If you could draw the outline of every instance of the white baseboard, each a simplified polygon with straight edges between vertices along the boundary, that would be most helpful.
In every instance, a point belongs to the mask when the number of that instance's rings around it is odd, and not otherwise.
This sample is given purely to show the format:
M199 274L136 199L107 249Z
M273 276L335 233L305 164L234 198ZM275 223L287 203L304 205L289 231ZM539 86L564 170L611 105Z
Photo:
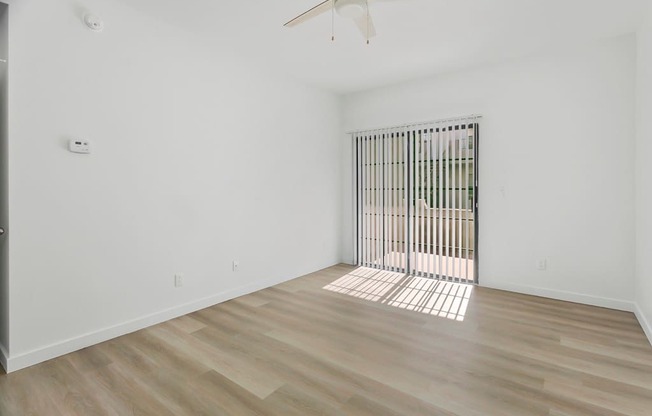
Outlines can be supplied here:
M181 305L113 326L102 329L27 352L13 356L8 355L3 351L2 363L7 373L13 372L102 342L149 327L217 304L291 280L299 276L262 280Z
M10 356L2 345L0 345L0 363L8 373L16 371L84 348L182 316L229 300L291 280L296 277L289 278L267 279L232 289L194 301L113 326L95 331L34 350L14 356ZM501 283L499 284L484 284L480 286L497 289L573 302L626 311L634 312L648 338L652 344L652 326L638 305L633 302L615 299L597 297L570 292L559 291L542 288Z
M9 355L4 345L0 344L0 363L5 370L6 372L10 372L7 370L8 364L8 357Z
M638 304L639 303L635 303L635 308L634 312L639 322L649 341L652 346L652 326L650 320L647 318Z
M609 298L599 297L572 292L561 291L543 288L506 283L497 283L483 284L481 281L480 286L489 288L502 290L536 296L571 302L624 311L631 312L635 312L635 304L631 301Z

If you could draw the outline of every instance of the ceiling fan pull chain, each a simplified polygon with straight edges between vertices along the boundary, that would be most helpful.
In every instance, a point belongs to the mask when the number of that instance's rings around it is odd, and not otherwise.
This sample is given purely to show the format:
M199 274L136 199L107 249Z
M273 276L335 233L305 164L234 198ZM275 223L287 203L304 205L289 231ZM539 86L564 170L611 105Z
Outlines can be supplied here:
M366 2L367 21L366 36L367 37L366 42L368 46L370 44L369 35L369 28L370 18L369 9L368 0Z
M332 8L331 12L332 16L332 36L331 40L334 41L335 41L335 26L334 28L335 20L335 0L332 0Z

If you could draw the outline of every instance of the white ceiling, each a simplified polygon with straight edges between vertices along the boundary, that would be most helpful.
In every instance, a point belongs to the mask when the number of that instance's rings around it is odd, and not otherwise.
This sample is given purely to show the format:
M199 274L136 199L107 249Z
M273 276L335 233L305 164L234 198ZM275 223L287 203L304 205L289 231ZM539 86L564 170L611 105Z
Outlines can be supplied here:
M378 34L367 46L352 22L336 17L336 42L331 42L331 14L323 15L292 29L282 27L284 23L322 0L122 0L127 4L155 17L194 32L217 45L230 44L249 59L317 86L340 93L347 93L398 82L415 77L450 71L532 54L540 51L575 45L598 39L634 32L647 0L397 0L371 3L370 7Z

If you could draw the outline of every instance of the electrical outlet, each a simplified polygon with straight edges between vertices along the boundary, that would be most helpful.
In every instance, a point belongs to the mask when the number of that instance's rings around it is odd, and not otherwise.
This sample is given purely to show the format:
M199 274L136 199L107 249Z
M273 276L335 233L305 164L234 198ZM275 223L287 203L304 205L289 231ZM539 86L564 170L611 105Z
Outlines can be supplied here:
M183 285L183 275L181 274L176 274L174 277L174 283L175 287L182 287Z
M538 260L537 261L537 265L536 263L537 270L544 271L547 269L547 259L540 259Z
M239 265L240 267L239 261L235 260L233 260L232 264L232 268L233 272L237 272L239 269Z

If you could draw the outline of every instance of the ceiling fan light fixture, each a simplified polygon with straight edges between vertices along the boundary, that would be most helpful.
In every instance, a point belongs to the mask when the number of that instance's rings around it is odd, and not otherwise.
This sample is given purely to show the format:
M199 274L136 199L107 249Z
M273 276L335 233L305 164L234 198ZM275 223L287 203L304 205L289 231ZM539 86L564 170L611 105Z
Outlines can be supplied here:
M351 21L357 27L364 38L368 40L376 36L376 32L373 20L370 14L369 6L370 0L323 0L322 2L284 24L285 27L294 27L315 17L327 13L331 13L331 22L333 31L331 34L331 40L334 40L335 14L336 13L347 20Z
M335 8L338 14L339 15L346 18L356 19L364 16L367 12L367 4L366 0L335 0Z

